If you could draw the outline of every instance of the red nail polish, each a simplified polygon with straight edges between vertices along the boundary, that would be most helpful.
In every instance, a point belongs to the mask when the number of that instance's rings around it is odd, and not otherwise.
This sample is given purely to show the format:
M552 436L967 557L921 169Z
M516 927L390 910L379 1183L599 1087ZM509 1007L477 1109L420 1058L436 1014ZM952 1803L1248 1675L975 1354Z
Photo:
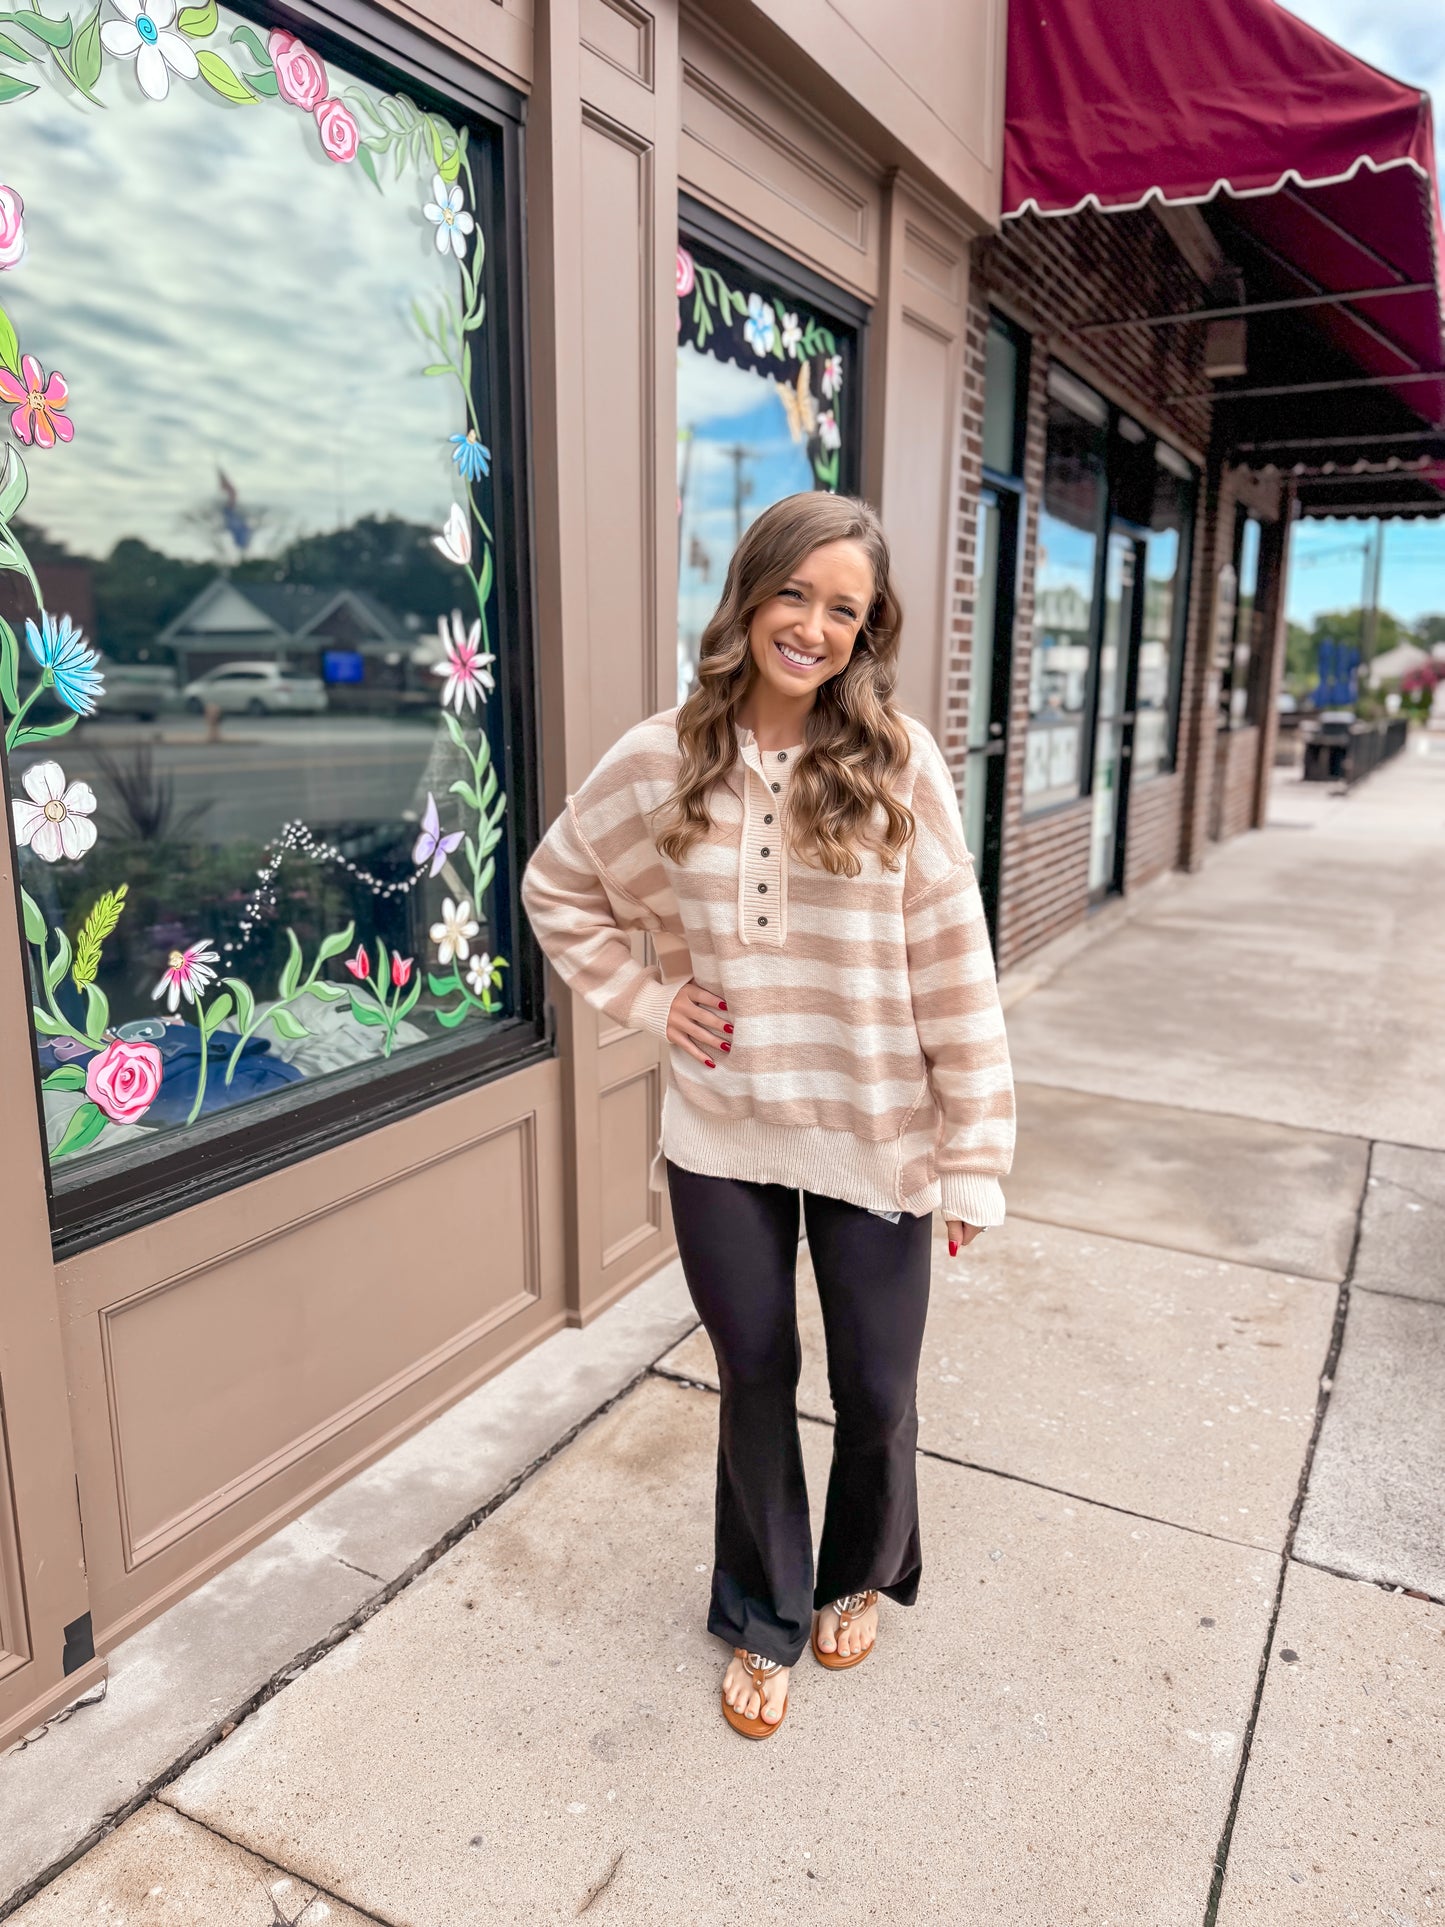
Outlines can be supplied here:
M725 1011L728 1007L724 1001L719 1001L718 1008Z
M957 1256L958 1246L955 1241L950 1240L949 1245L949 1250L950 1256Z
M705 1065L709 1068L715 1068L715 1064L713 1060L704 1059Z
M724 1042L721 1047L724 1052L729 1052L731 1047L729 1043Z
M734 1028L730 1023L724 1026L725 1033L731 1034Z

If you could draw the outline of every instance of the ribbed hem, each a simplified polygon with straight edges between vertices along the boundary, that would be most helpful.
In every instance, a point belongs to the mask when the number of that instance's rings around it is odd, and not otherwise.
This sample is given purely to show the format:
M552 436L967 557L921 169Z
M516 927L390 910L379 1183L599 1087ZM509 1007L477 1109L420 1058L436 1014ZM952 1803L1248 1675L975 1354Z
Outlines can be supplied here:
M629 1011L627 1023L632 1027L643 1029L665 1040L670 1009L685 979L678 978L669 982L649 981L638 994Z
M701 1174L807 1190L876 1210L901 1210L917 1216L933 1212L941 1202L938 1182L907 1197L899 1194L900 1145L896 1138L871 1143L848 1132L819 1128L793 1128L764 1123L752 1118L720 1118L691 1107L673 1084L664 1093L660 1148L667 1159L683 1168Z
M1004 1195L998 1178L970 1173L948 1172L940 1176L941 1208L945 1219L953 1219L979 1227L989 1227L1003 1224L1005 1217Z

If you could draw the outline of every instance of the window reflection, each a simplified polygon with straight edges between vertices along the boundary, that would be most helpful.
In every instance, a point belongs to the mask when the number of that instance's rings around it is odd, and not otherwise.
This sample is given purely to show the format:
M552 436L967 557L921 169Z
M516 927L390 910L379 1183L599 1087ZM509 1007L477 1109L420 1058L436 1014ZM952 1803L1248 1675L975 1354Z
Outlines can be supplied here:
M136 62L95 54L97 115L45 84L10 108L3 172L24 203L26 259L0 292L23 361L59 371L69 437L14 418L0 482L0 667L47 1134L58 1176L107 1155L142 1156L179 1127L391 1059L507 1013L511 999L497 932L506 802L491 760L499 752L490 447L486 256L476 192L490 163L442 117L361 81L282 32L264 38L237 16L193 8L180 28L201 46L200 79L172 74L163 106L141 96ZM244 113L220 97L231 60L253 75Z

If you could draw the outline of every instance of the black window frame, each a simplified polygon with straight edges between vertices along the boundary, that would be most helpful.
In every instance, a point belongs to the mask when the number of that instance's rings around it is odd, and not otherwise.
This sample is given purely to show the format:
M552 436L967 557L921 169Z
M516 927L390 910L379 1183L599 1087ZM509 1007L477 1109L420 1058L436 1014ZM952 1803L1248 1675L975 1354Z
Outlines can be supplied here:
M74 1181L57 1186L45 1143L40 1075L31 1026L34 1081L54 1254L58 1261L252 1182L554 1056L555 1016L545 997L545 965L520 906L520 877L540 835L540 755L534 610L534 541L525 298L525 98L511 87L364 0L289 0L286 5L228 0L227 5L260 28L297 31L317 53L368 82L402 86L412 98L470 126L487 249L484 286L495 352L475 358L494 432L495 487L494 630L500 639L490 709L500 717L492 749L506 794L508 833L498 847L497 929L499 954L507 954L515 1015L497 1019L473 1043L450 1036L440 1047L391 1058L380 1075L372 1063L332 1075L319 1090L281 1092L168 1133L157 1155L88 1176L80 1162ZM13 868L10 911L20 928L18 865ZM9 786L8 764L0 744L0 771Z

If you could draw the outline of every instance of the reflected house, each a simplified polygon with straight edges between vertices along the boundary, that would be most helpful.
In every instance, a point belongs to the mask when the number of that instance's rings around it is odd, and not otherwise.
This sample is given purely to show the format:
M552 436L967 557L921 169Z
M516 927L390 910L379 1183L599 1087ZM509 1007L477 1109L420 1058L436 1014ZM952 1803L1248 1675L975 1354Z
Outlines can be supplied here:
M436 706L436 683L428 672L442 652L434 634L422 634L422 619L414 614L400 615L362 591L300 583L249 582L219 573L159 635L158 643L174 655L182 685L214 669L236 662L269 661L294 672L318 676L326 683L331 707L362 709L378 707L394 713L399 699Z

